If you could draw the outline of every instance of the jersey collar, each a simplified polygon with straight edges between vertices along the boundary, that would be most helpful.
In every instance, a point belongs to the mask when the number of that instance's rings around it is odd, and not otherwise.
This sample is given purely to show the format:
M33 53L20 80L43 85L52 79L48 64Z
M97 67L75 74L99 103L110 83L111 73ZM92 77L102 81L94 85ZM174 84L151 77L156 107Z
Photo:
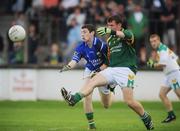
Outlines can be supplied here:
M95 36L92 43L92 47L94 45L96 45L97 38ZM85 42L84 42L86 47L87 45L89 47L87 43Z

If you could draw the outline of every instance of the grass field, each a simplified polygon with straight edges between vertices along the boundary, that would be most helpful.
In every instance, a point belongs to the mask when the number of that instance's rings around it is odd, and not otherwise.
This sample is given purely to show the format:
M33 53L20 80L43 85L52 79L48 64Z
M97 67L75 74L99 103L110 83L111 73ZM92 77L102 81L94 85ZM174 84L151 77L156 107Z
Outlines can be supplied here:
M35 102L25 101L18 102L6 101L0 101L0 131L80 131L87 130L87 122L85 118L84 113L82 109L82 102L75 107L68 107L64 102L54 101L39 101ZM141 131L145 130L145 128L138 116L128 108L125 104L120 102L116 103L113 103L112 107L108 109L104 109L99 102L94 102L95 114L95 119L98 131ZM166 114L165 110L161 102L142 102L147 111L151 113L155 126L155 130L160 131L180 131L180 102L175 102L173 103L178 119L172 123L166 124L161 124L160 121L165 118Z

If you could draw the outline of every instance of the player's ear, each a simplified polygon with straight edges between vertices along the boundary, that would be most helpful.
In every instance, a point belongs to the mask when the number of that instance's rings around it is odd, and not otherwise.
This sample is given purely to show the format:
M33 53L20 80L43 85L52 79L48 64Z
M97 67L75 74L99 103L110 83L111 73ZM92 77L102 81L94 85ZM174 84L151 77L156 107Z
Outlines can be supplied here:
M93 31L91 32L92 36L95 36L95 31Z

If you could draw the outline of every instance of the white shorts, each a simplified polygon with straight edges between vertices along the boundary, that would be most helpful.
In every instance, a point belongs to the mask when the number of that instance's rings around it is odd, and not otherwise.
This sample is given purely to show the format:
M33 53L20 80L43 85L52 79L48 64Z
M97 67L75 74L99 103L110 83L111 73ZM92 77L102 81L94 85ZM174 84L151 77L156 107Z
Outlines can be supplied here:
M175 89L180 88L180 70L176 70L178 71L174 71L164 77L163 84L163 86L168 87L175 90Z
M127 87L134 87L134 82L135 76L134 72L133 72L127 67L109 67L100 72L102 76L103 75L107 80L109 85L110 84L114 84L118 85L122 88Z
M102 87L98 87L99 92L101 92L101 93L106 95L110 93L110 90L106 87L108 86L100 86ZM83 78L87 78L90 77L90 73L93 72L87 68L85 68L84 74Z

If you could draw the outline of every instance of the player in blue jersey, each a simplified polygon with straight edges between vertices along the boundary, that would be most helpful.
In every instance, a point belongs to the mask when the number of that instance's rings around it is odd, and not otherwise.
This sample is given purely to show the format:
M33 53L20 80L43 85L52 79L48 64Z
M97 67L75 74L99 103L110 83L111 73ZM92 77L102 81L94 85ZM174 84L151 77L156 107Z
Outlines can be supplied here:
M61 72L73 69L81 59L82 58L84 58L87 62L85 66L85 76L84 74L85 80L86 80L84 84L86 85L95 74L100 71L106 68L106 63L105 65L107 58L107 45L102 41L99 38L95 37L95 28L94 26L90 24L86 24L81 27L81 36L83 41L76 47L74 54L71 61L61 69ZM96 128L95 123L93 117L92 95L92 94L91 92L91 94L84 98L84 109L86 117L88 121L89 127L89 129L94 129ZM112 100L111 93L107 86L103 86L105 87L98 87L101 98L101 102L102 101L104 107L107 108L111 105Z

